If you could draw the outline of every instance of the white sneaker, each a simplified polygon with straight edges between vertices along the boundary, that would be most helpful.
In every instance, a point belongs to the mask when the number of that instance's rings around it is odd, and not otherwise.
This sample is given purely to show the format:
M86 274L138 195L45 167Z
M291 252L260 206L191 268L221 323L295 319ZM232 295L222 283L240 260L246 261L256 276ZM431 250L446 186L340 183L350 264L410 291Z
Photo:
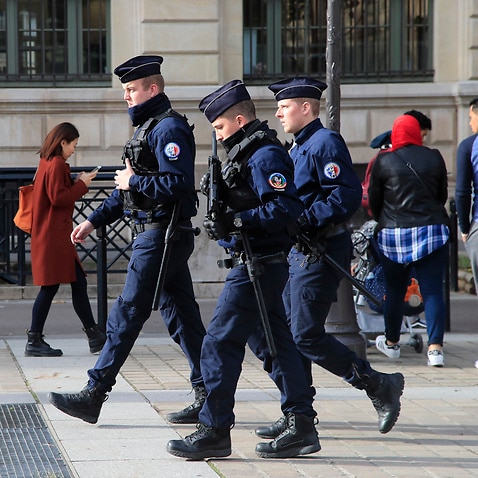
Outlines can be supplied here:
M430 350L427 355L428 357L428 365L430 366L439 367L443 367L444 365L444 359L443 352L440 350Z
M383 353L390 358L394 358L395 359L400 358L400 345L398 344L392 345L390 346L386 344L386 336L382 335L377 336L375 341L376 347L379 351Z
M416 317L414 321L410 321L412 322L410 324L412 328L426 328L427 326L426 321L420 318L421 317Z

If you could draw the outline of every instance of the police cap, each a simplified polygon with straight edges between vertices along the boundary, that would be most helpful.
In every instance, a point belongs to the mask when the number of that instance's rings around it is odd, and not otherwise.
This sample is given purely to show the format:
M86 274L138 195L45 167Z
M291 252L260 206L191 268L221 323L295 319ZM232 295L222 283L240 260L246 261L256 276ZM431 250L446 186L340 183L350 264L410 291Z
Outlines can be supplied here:
M323 91L327 88L326 84L318 80L308 77L292 77L294 78L289 78L273 83L268 87L274 94L276 100L279 101L283 99L298 98L311 98L320 99Z
M244 84L241 80L233 80L213 92L200 101L199 108L211 123L232 106L243 101L250 100L251 98Z
M142 55L131 58L114 69L114 74L118 76L122 84L125 83L142 78L161 73L160 69L163 59L161 56L151 55Z

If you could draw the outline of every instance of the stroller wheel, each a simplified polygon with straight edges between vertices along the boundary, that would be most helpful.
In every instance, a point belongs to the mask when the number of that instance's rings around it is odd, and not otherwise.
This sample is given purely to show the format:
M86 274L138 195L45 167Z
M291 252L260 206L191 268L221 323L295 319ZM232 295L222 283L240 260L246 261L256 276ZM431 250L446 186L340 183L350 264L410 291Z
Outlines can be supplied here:
M412 346L417 353L421 353L423 350L423 339L421 334L417 334L415 333L410 336L409 345Z

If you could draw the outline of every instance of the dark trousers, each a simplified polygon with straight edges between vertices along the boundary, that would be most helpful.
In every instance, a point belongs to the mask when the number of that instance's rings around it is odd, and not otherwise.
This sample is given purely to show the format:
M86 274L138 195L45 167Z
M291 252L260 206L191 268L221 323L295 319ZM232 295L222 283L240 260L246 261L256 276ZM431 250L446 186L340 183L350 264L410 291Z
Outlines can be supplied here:
M246 342L248 342L252 351L263 361L265 370L277 369L275 381L281 393L281 405L284 413L291 412L315 416L312 406L314 391L309 385L301 363L301 358L293 341L287 322L281 296L282 289L287 279L287 263L264 265L264 272L259 278L277 351L277 357L272 360L266 345L255 294L245 266L234 267L227 276L223 290L218 300L215 312L204 339L201 357L201 367L208 396L198 418L206 425L217 428L230 428L234 423L234 397L244 358Z
M129 354L145 322L151 315L155 289L158 277L164 246L164 229L147 230L138 235L133 245L132 253L127 272L125 284L121 295L113 305L107 320L107 340L94 367L88 371L90 386L99 386L106 391L110 391L116 381L116 377ZM205 329L201 319L199 308L194 296L191 277L187 262L193 250L194 238L192 233L181 232L172 246L168 269L163 290L160 299L160 310L173 340L180 345L191 367L190 379L193 386L203 383L200 368L200 356L202 341L205 334Z
M372 370L368 361L361 358L353 351L325 330L325 323L331 306L337 299L337 291L342 277L336 270L322 259L312 262L302 253L293 248L289 256L289 280L285 288L283 296L288 319L294 340L304 358L303 363L309 377L310 384L312 384L311 361L334 374L341 377L353 386L359 385L361 374L369 374ZM326 253L347 271L350 267L352 248L349 232L332 237L326 241Z
M87 281L83 270L80 264L75 259L76 281L71 283L72 299L73 308L83 324L83 328L87 329L95 325L95 322L87 292ZM59 289L60 284L53 285L43 286L42 285L35 301L32 310L32 320L30 330L32 332L43 333L44 326L54 298Z

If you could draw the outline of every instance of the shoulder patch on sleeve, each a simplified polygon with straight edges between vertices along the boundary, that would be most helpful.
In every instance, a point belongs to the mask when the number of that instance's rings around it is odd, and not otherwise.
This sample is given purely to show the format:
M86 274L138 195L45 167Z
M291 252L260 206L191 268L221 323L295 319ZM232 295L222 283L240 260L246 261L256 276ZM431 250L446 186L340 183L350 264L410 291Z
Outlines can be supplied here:
M171 160L177 159L180 153L180 148L178 144L173 142L169 142L164 148L164 154Z
M284 189L287 185L287 180L283 174L281 173L275 172L277 173L272 173L269 177L268 181L270 185L271 186L276 190L280 190Z
M328 162L324 167L324 173L327 178L332 179L337 179L340 174L340 168L338 164L334 162Z

